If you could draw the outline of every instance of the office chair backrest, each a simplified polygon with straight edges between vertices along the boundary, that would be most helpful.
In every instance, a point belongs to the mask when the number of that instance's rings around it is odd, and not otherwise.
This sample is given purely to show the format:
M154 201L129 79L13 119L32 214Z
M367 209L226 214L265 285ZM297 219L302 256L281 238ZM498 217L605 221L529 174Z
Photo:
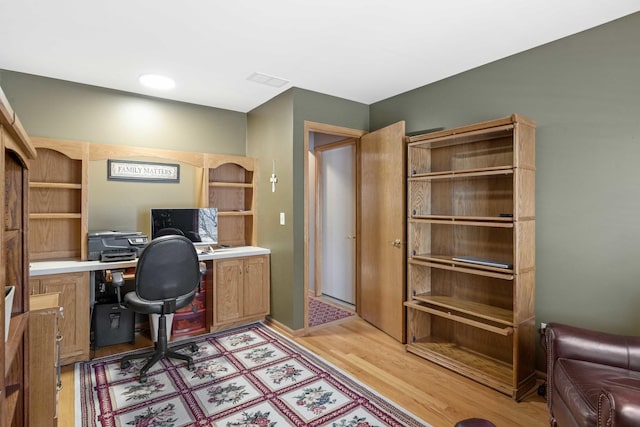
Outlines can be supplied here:
M189 239L183 236L169 235L153 239L142 252L137 265L135 277L136 292L140 298L151 301L159 301L176 298L194 292L201 278L198 257L195 247Z
M158 237L170 235L177 235L184 236L184 235L183 231L177 228L167 227L168 228L163 228L157 231L152 237L152 239L154 239Z

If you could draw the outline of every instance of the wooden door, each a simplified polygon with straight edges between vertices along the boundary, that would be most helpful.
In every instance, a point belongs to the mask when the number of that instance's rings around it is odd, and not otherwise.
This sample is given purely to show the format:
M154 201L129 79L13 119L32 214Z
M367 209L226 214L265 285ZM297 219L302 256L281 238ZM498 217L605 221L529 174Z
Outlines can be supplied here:
M63 310L63 316L59 320L59 329L62 336L61 345L61 360L63 365L79 361L89 360L89 350L90 332L89 317L90 283L88 271L78 273L69 273L44 276L40 279L40 293L59 293L59 302Z
M359 313L362 318L399 341L404 342L406 322L404 304L405 299L406 221L406 197L405 193L406 175L406 151L404 141L405 123L402 121L361 137L359 163L359 172L360 193L359 197L360 231L359 247L360 251L360 302Z

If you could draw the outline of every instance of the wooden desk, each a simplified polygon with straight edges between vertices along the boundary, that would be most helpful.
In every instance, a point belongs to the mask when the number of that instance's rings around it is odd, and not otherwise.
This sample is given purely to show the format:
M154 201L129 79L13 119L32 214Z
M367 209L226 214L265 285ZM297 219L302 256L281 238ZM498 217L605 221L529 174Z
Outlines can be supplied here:
M207 262L208 268L205 291L207 327L211 331L224 329L264 318L269 312L269 295L270 289L269 266L269 249L250 246L243 246L216 250L212 253L204 253L199 255L200 260ZM60 305L64 311L64 317L59 320L59 327L64 338L61 343L61 364L65 365L90 359L90 337L91 315L95 301L95 271L124 269L136 266L137 260L107 263L96 261L62 260L64 261L44 261L32 262L30 266L30 276L31 294L42 294L52 292L60 293ZM226 270L230 272L237 272L236 276L217 275L216 268L218 262L239 260L241 267ZM215 312L225 310L229 307L238 308L237 313L228 313L218 319L214 317ZM248 260L261 259L260 269L251 269ZM245 282L237 277L252 276ZM245 271L245 265L252 272L249 276ZM217 290L216 281L221 283L220 291ZM259 302L254 300L259 295ZM262 273L258 276L254 271Z

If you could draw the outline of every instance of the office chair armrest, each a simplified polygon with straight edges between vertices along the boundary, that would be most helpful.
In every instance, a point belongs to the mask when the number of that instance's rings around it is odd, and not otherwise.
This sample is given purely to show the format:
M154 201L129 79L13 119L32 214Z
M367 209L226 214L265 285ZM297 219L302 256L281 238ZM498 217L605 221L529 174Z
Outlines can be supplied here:
M119 271L113 271L110 273L111 277L110 283L117 288L119 288L123 286L125 282L123 275L123 272Z
M207 267L205 262L200 262L199 265L201 279L205 276L207 272ZM197 293L199 294L201 291L201 280L198 282Z
M110 279L110 283L115 287L116 291L117 299L119 307L126 308L121 300L121 287L125 285L124 275L122 271L108 271L107 274L108 274L107 279Z

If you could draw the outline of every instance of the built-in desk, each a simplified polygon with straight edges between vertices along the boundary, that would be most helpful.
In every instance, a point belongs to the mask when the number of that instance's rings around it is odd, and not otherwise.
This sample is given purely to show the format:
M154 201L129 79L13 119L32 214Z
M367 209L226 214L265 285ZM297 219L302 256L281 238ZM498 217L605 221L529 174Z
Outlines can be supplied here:
M137 263L137 260L114 262L88 261L73 260L45 261L30 262L30 277L54 274L59 274L77 272L86 272L110 269L120 269L124 268L135 267ZM218 249L213 252L204 252L199 254L199 259L203 261L242 257L260 255L266 255L270 254L270 250L265 248L250 246L242 246Z
M253 321L264 319L269 312L269 292L270 286L269 249L251 246L217 249L212 252L201 252L198 259L207 263L206 291L207 328L211 331L229 328ZM136 266L137 260L113 262L61 260L59 261L39 261L30 263L30 279L31 295L36 294L56 292L60 294L60 304L63 309L63 317L60 321L60 330L63 337L61 345L61 359L63 365L90 359L89 343L92 308L95 302L95 272L99 271L124 269Z

